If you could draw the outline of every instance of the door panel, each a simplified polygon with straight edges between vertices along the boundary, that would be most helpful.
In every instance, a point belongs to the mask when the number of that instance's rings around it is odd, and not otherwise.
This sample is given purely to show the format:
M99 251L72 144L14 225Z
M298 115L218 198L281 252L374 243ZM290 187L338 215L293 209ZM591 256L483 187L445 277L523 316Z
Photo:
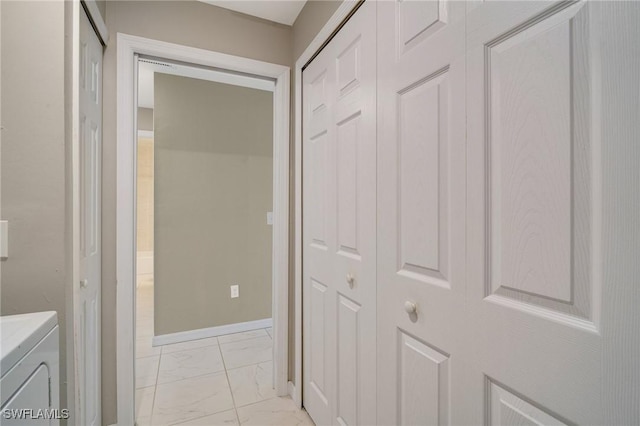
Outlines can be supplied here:
M374 424L376 420L376 331L376 167L375 90L376 78L375 55L375 2L366 2L303 72L303 240L304 404L316 424Z
M441 70L439 76L432 77L398 94L398 135L397 139L398 171L398 197L399 269L399 273L411 278L448 287L447 276L448 239L447 224L447 153L448 149L447 130L448 116L447 99L449 91L447 70Z
M449 397L450 378L449 371L449 356L438 351L409 335L401 332L399 336L398 385L398 397L399 403L398 412L399 424L416 425L424 424L428 425L443 424L448 424L450 408Z
M487 390L490 400L489 425L564 425L567 424L549 414L517 395L495 383L489 381Z
M102 139L102 47L85 13L81 10L80 35L80 197L80 275L79 308L81 331L78 344L79 380L81 392L79 392L81 418L79 424L94 425L101 425L101 308L101 219L101 161Z
M357 411L358 405L358 360L361 350L358 343L358 332L361 306L339 294L338 299L337 326L338 331L337 340L337 361L336 416L340 424L354 425L359 424Z
M334 296L330 289L332 261L330 247L332 243L330 229L335 219L330 215L331 189L330 179L331 175L330 149L333 130L330 124L331 103L328 95L333 86L328 73L332 70L317 61L316 66L308 68L302 76L306 94L303 107L304 131L303 162L304 166L303 187L303 234L304 244L303 275L304 357L304 400L306 408L318 424L331 424L333 385L330 375L335 369L332 345L335 334L331 321L334 315L331 300Z
M487 161L488 233L491 260L487 294L533 305L545 309L587 320L592 317L592 280L590 276L591 201L592 135L589 117L591 106L589 83L591 77L588 12L581 6L573 8L563 8L529 12L530 16L508 35L495 34L494 40L484 41L487 84L483 97L487 103ZM519 16L510 22L514 27L523 17ZM572 253L573 243L579 249Z
M429 424L637 424L640 420L637 387L640 377L640 312L637 308L640 241L638 216L640 84L640 4L636 2L466 2L397 0L376 3L377 56L376 97L375 134L369 133L372 117L357 103L367 86L368 66L352 65L367 58L367 35L352 31L369 1L303 73L305 94L303 134L305 405L317 423L402 425ZM361 336L377 324L377 373L369 383L377 384L376 419L362 417L363 373L367 340ZM370 277L377 292L377 312L371 324L365 290ZM370 143L377 139L374 191L368 192ZM376 276L367 276L370 235L376 235ZM378 217L363 214L373 197ZM313 143L323 138L322 150Z
M358 156L358 134L360 130L360 112L338 124L336 137L337 155L337 212L338 253L344 256L350 255L359 260L360 258L357 239L358 229L358 200L359 190L357 186Z
M378 424L471 424L463 418L465 365L462 361L464 355L465 261L465 86L465 8L462 2L435 2L397 1L378 4L378 287Z
M311 345L311 352L310 356L311 368L311 373L309 378L316 392L318 393L322 400L326 400L326 384L330 382L327 376L326 362L329 357L327 353L325 333L325 326L327 319L327 299L326 295L327 291L327 287L317 281L312 279L311 300ZM323 401L325 405L328 402Z
M468 333L470 364L468 391L473 398L468 409L474 418L486 418L490 424L634 424L640 420L640 410L628 395L638 377L639 368L626 368L629 378L618 377L615 392L602 381L622 365L631 366L625 359L639 352L638 322L618 304L633 287L626 279L610 279L605 287L602 265L614 264L633 275L639 276L605 253L603 226L617 228L615 216L604 217L603 191L613 189L603 184L620 167L604 161L612 152L630 144L630 139L606 137L605 126L625 126L625 119L604 112L610 108L619 112L624 99L604 93L605 75L615 75L621 85L640 93L637 79L622 71L622 58L638 51L637 43L628 43L638 31L620 16L640 16L640 5L633 2L486 2L469 9L467 20L468 159L467 212L468 246ZM617 315L627 316L629 330L605 331ZM613 364L602 357L606 348L616 347L619 356ZM629 352L615 341L618 333L627 335ZM617 394L616 410L607 399L612 392ZM617 304L618 308L607 311L602 308Z

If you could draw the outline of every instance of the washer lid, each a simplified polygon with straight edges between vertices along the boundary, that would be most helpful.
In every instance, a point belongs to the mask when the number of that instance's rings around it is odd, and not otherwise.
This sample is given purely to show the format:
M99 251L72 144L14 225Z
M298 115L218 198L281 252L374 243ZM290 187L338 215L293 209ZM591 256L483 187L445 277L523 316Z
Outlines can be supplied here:
M57 313L53 311L35 313L5 316L0 316L0 370L2 377L10 369L45 336L57 325Z

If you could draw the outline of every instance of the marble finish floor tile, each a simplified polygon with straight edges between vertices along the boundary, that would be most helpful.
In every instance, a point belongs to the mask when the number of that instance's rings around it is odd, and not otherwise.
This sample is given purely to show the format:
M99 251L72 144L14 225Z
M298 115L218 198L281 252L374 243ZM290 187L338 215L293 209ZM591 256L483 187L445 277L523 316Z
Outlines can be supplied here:
M305 410L298 410L292 400L288 397L277 397L271 399L242 407L237 408L238 415L241 425L254 426L284 426L307 425L311 426L315 425Z
M146 416L148 417L142 417L136 418L136 426L159 426L157 425L152 424L152 420L150 416Z
M222 371L225 369L218 345L215 345L176 352L167 353L163 353L160 358L160 363L157 382L159 384L172 382L188 378L200 376Z
M139 389L136 389L135 396L135 419L143 418L151 418L153 405L155 394L155 386L151 386L143 388Z
M222 412L234 408L232 397L225 372L220 372L209 375L186 379L170 383L157 385L152 417L152 424L174 424Z
M207 338L166 345L162 346L162 353L164 354L193 349L209 346L218 346L218 340L215 336L211 338Z
M151 337L138 337L136 340L136 358L140 358L152 356L160 356L162 348L160 345L155 347L151 345L152 341Z
M272 387L272 345L273 331L272 327L239 333L156 347L151 346L153 335L153 281L143 282L137 289L136 334L136 401L135 414L137 426L171 426L175 425L208 426L225 425L230 426L249 425L314 425L305 410L298 410L290 398L277 398Z
M276 393L273 387L272 361L262 363L228 370L227 373L236 407L238 407L250 404L275 397Z
M158 368L160 361L160 356L152 356L150 357L140 358L136 360L136 388L141 388L155 385L158 373Z
M263 329L253 330L244 332L229 334L217 337L220 344L229 343L250 339L259 337L263 337L267 336L267 332Z
M230 410L208 416L207 416L181 423L175 425L194 426L229 426L238 425L237 416L235 410Z
M256 338L231 343L221 344L220 345L226 368L230 369L260 363L272 360L272 339L268 336Z

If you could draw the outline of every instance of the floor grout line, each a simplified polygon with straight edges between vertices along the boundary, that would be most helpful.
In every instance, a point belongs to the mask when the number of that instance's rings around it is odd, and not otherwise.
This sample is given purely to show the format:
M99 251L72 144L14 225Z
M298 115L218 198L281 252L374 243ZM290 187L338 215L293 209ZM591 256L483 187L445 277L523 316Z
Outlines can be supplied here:
M137 390L153 388L153 397L151 403L151 408L149 422L153 419L156 407L155 402L157 396L160 366L163 358L168 355L217 345L223 366L223 370L207 373L192 377L188 377L174 381L165 383L170 385L184 380L204 377L214 375L219 375L224 371L227 385L232 401L232 408L182 421L183 423L204 418L213 415L222 413L233 409L238 426L241 425L239 415L239 409L244 408L280 397L275 396L239 406L235 399L229 375L230 371L256 366L270 362L274 363L272 358L246 365L236 366L232 368L228 368L226 364L225 357L222 350L222 345L241 344L243 343L248 344L252 340L268 338L273 342L273 337L266 328L250 330L251 331L264 330L263 335L243 338L224 343L220 342L220 337L225 336L230 336L247 332L231 333L220 336L213 336L215 343L199 347L180 350L173 352L165 353L166 347L171 345L161 345L159 354L140 357L136 357L136 362L140 359L152 357L158 357L158 363L155 378L155 382L151 385ZM146 312L153 309L153 305L143 307L141 306L137 307L137 313ZM144 338L152 339L152 335ZM171 423L177 425L182 423ZM139 323L137 316L136 323ZM138 419L136 413L136 423ZM152 317L152 311L149 315Z
M203 419L203 418L219 414L229 411L233 410L232 409L228 409L216 413L206 414L202 416L197 417L182 421L178 423L173 423L168 426L179 426L188 422L191 422L196 420Z
M154 386L153 394L153 398L151 406L151 413L150 422L153 418L153 417L155 406L155 400L157 393L157 389L159 372L161 359L161 354L158 361L158 369L156 374L156 378Z
M261 361L254 363L242 366L235 367L231 368L228 368L225 370L230 371L245 368L256 366L267 363L272 362L274 362L272 360L268 360L266 361Z
M225 342L223 343L219 342L220 345L225 344L225 345L243 342L250 341L248 340L262 339L266 337L268 337L272 340L271 336L268 335L268 333L266 333L266 336L259 336L251 337L244 339L237 340L229 342ZM223 335L221 336L216 336L219 337L226 336L228 335Z
M238 425L240 426L239 414L238 413L234 395L233 394L233 390L232 390L230 382L226 365L219 341L219 338L218 340L218 347L222 361L226 378L227 379L227 383L229 387L229 391L231 395L233 406L234 412L235 412Z

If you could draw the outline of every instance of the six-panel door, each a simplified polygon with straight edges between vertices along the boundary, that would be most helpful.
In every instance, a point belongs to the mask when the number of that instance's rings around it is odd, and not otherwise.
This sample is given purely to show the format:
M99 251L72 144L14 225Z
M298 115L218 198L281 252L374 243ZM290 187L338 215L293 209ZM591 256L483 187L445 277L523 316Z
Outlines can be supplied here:
M80 317L81 330L77 337L78 359L78 375L77 380L81 381L80 389L85 390L79 395L81 419L77 422L84 425L97 425L101 424L101 295L101 186L102 132L102 71L103 49L85 13L81 10L80 31L80 103L79 158L81 174L80 179L80 282L73 284L80 287L78 309Z
M517 424L637 424L640 420L637 390L640 376L640 316L637 310L640 238L638 175L640 123L640 3L628 2L472 2L399 0L378 2L375 33L377 46L376 107L376 215L375 219L377 321L367 325L377 330L377 416L374 420L336 415L340 393L359 385L360 358L352 357L354 376L345 375L338 355L344 323L339 322L344 293L336 286L346 267L335 260L355 255L355 234L340 234L340 223L353 217L340 201L339 190L355 194L369 186L339 187L353 173L346 155L338 154L339 127L352 119L335 120L336 98L352 78L341 81L335 74L340 57L330 44L305 71L305 158L304 169L305 261L305 404L316 422L394 425ZM365 306L349 297L347 305L352 312ZM360 275L372 264L361 262Z
M303 72L303 194L303 247L304 391L305 406L316 423L350 425L376 423L376 130L375 87L376 83L375 2L366 2Z
M464 350L465 258L465 10L463 2L425 1L395 1L378 3L378 242L378 423L384 425L459 424L462 413L455 408L464 406L465 391L457 384L463 380L464 370L460 362Z
M639 180L624 165L635 145L635 163L639 162L637 124L635 139L627 128L633 120L622 111L639 110L640 3L634 2L502 2L468 3L466 44L467 54L467 301L467 357L471 368L466 388L472 398L468 407L469 420L482 419L488 424L637 424L640 420L638 389L640 367L636 361L640 350L640 317L629 298L637 300L637 264L616 253L629 242L624 215L638 216L625 197L616 199L606 193L637 194ZM622 230L623 239L614 240L616 229ZM622 90L604 90L609 84Z

